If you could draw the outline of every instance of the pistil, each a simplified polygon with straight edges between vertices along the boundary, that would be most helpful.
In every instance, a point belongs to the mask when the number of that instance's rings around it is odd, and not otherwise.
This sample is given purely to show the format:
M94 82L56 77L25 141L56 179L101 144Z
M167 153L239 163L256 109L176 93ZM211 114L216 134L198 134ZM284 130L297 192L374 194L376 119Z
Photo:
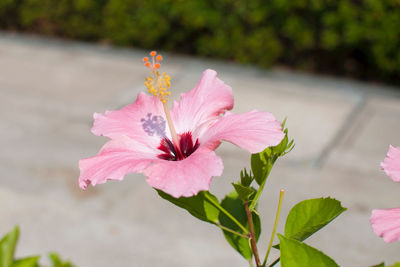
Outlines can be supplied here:
M176 131L174 127L170 113L166 102L162 102L166 119L167 120L170 131L175 147L178 147L178 140Z
M146 78L145 84L150 94L152 94L159 99L162 103L164 111L174 145L179 151L179 142L178 138L167 103L171 94L168 90L170 87L170 76L163 73L159 74L161 73L157 70L160 68L160 61L162 61L162 55L157 55L156 51L153 51L149 54L152 58L151 62L149 62L149 58L145 57L144 56L143 61L147 67L151 68L151 73L153 77Z

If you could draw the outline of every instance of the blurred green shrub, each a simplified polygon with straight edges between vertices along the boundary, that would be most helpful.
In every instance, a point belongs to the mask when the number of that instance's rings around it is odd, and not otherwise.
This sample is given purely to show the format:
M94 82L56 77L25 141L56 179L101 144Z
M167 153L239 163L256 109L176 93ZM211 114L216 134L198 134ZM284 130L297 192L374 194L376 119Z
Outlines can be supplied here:
M22 30L85 40L99 40L120 45L137 46L150 49L154 48L234 60L239 62L252 63L266 67L278 63L287 64L298 68L354 76L366 79L381 79L392 82L400 82L400 0L254 0L248 1L232 0L48 0L1 0L0 5L0 28Z

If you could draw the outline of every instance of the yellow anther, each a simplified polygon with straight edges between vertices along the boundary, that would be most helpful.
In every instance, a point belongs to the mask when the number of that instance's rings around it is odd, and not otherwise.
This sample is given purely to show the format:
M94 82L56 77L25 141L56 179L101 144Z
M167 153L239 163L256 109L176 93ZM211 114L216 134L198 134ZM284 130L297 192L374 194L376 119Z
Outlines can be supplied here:
M161 102L165 103L168 101L171 94L172 93L167 90L169 89L171 85L170 80L170 76L165 74L165 73L160 74L158 71L154 72L153 73L155 77L147 77L145 80L145 84L147 88L149 93L156 97L160 97L159 98Z

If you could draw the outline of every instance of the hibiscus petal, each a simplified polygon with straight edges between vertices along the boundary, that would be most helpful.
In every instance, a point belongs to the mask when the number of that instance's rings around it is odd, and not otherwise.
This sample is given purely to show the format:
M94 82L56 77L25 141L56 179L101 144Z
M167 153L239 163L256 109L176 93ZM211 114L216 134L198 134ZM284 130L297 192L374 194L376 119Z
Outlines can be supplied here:
M181 133L194 130L196 126L201 124L205 121L218 118L218 115L233 108L233 96L231 87L225 84L224 82L217 78L217 73L213 70L208 69L204 71L201 79L195 88L186 93L181 94L180 102L175 102L171 112L175 125L177 131Z
M383 237L384 241L388 243L393 242L400 239L400 208L395 208L391 209L383 209L373 210L371 215L370 222L372 227L374 231L379 237Z
M213 151L206 149L198 149L186 159L179 161L173 161L159 160L145 170L144 173L147 177L147 182L153 187L161 190L177 198L182 196L189 197L194 195L203 190L209 190L210 183L213 176L221 176L223 169L223 165L222 161Z
M281 127L281 123L275 120L275 117L270 113L253 110L253 111L242 114L233 114L229 113L222 117L204 132L199 139L201 146L205 145L210 149L214 149L219 145L219 141L222 140L228 141L252 153L257 153L263 151L266 147L278 145L284 137Z
M94 134L99 136L101 135L106 136L112 139L116 139L122 136L128 136L140 142L153 147L158 145L161 136L169 135L169 129L164 117L164 113L161 101L155 97L146 94L141 92L134 103L125 107L120 110L112 111L107 111L104 115L96 113L94 115L94 124L91 130Z
M382 163L381 162L381 167L385 172L392 180L396 182L400 182L400 147L394 147L390 145L389 150L386 157Z
M104 183L108 180L122 180L126 174L133 172L141 173L156 157L156 151L151 150L150 148L127 137L122 137L117 140L112 140L105 144L97 156L92 157L80 160L79 163L80 173L79 182L79 186L84 189L90 184L94 185Z

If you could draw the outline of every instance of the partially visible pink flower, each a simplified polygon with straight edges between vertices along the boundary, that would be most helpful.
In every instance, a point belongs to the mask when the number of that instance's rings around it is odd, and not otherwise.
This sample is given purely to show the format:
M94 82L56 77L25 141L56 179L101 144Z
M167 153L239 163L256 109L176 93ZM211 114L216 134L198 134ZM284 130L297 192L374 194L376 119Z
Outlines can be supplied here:
M230 142L252 153L260 152L268 146L274 146L280 143L284 136L280 124L271 113L254 110L243 114L236 114L225 112L233 108L233 97L231 88L217 78L217 73L212 70L205 70L201 79L194 89L182 95L179 102L175 102L171 111L171 117L177 133L177 143L174 144L161 102L158 98L141 92L134 103L116 111L107 111L104 115L95 113L92 131L95 135L108 136L111 140L103 146L98 155L90 158L79 160L80 171L79 186L85 188L90 184L95 185L110 180L122 180L126 174L133 172L145 174L150 185L175 197L188 197L194 195L203 190L208 190L212 177L221 175L223 170L222 160L213 152L223 140Z
M394 147L390 145L389 150L386 157L382 163L381 164L382 168L385 172L392 180L396 182L400 182L400 147Z
M372 227L374 231L379 237L383 237L384 241L388 243L400 240L400 208L394 208L392 209L383 209L373 210L371 215L370 222Z
M372 227L374 231L379 237L383 237L384 241L388 243L400 240L400 208L394 208L392 209L383 209L373 210L370 218L370 222ZM382 168L388 176L392 178L392 180L396 182L400 182L400 148L396 148L390 145L389 150L385 159L381 164Z

